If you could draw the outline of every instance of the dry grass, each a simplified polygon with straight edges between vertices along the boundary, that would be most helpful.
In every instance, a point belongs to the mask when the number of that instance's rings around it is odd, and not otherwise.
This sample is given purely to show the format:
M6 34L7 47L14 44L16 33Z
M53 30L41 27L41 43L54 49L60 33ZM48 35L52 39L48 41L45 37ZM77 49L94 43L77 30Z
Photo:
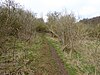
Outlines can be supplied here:
M66 67L68 70L70 74L71 75L99 75L100 73L100 42L96 40L92 41L88 40L82 40L82 41L77 43L77 46L75 43L74 49L78 52L73 52L70 56L70 53L65 52L67 51L62 51L61 46L62 45L58 44L60 43L54 40L49 38L47 39L51 39L50 40L53 45L57 50L58 53L64 62Z
M35 40L34 43L29 44L29 43L22 41L17 40L15 44L15 48L14 49L10 49L6 54L5 56L5 53L2 53L0 56L0 75L6 75L4 74L13 75L60 75L58 68L56 64L51 55L51 52L48 45L47 44L43 39L44 38L42 38L38 36ZM5 46L10 47L12 44L8 42L8 45ZM14 56L13 54L14 51Z

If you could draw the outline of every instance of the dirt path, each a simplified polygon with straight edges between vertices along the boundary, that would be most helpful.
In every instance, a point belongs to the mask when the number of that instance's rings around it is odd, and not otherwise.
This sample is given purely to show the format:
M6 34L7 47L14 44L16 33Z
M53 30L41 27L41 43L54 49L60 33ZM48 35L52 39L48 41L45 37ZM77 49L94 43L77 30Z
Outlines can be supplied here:
M62 61L58 55L55 49L53 49L55 48L50 45L49 46L52 54L52 57L57 65L58 67L58 69L61 74L62 75L68 75L68 72L66 70Z

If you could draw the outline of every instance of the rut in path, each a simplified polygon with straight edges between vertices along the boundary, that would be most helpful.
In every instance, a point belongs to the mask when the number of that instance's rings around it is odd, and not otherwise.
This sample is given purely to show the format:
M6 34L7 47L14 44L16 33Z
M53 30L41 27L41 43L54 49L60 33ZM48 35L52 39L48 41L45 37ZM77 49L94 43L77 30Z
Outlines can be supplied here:
M58 67L58 69L61 74L62 75L68 75L68 72L66 70L62 61L58 55L55 49L55 48L50 45L49 45L52 55L52 57L57 65Z

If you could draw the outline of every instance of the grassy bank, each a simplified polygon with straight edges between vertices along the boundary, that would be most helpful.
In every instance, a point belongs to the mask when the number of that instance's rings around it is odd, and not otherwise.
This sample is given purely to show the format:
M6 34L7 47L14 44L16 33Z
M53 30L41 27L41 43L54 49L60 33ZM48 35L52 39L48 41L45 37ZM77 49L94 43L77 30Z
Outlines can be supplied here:
M23 75L21 74L26 75L60 75L58 68L56 64L51 55L51 52L47 43L48 42L45 42L43 37L39 36L34 40L34 41L30 43L23 41L17 39L13 47L13 44L11 43L14 43L9 41L9 43L8 41L5 48L11 48L6 52L1 53L0 58L0 75L8 74L13 75Z
M64 63L67 70L68 70L69 74L70 75L98 75L100 74L99 67L100 69L99 61L100 55L99 57L100 50L99 52L100 48L99 46L97 49L97 47L99 43L100 42L95 41L91 41L87 40L88 41L83 41L77 48L77 52L73 52L71 57L70 54L65 51L62 51L61 47L62 48L60 43L57 41L49 37L47 38L49 42L56 50L58 54Z

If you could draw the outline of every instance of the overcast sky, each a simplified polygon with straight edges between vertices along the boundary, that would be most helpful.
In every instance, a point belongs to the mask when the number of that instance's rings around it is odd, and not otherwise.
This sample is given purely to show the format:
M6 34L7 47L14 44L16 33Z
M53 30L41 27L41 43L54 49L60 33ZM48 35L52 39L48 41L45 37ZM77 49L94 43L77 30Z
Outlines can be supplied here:
M45 18L46 12L47 14L50 10L51 12L54 11L63 11L66 7L67 11L73 11L74 12L76 16L80 16L82 18L88 18L100 15L100 0L15 0L15 2L19 3L25 7L25 8L30 10L36 13L38 13L38 16L42 16L42 14Z

